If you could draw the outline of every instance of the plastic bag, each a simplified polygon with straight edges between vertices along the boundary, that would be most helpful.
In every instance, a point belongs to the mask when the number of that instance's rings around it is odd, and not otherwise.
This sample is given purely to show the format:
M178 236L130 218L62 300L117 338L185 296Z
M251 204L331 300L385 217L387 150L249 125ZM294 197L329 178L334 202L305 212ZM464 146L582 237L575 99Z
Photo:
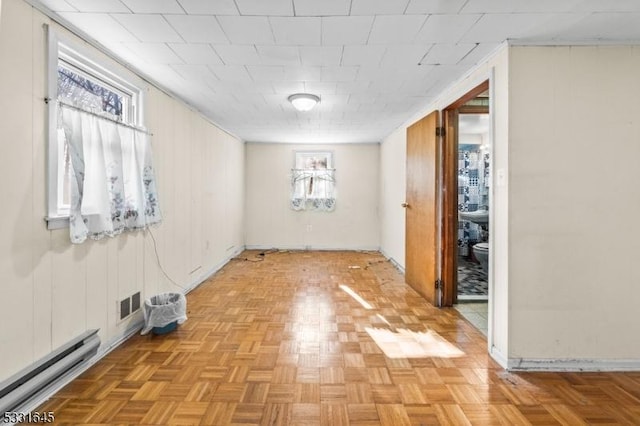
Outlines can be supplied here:
M164 327L175 321L179 324L183 323L187 320L186 311L186 299L184 295L180 293L162 293L145 300L143 312L144 312L145 325L141 332L142 336L156 327Z

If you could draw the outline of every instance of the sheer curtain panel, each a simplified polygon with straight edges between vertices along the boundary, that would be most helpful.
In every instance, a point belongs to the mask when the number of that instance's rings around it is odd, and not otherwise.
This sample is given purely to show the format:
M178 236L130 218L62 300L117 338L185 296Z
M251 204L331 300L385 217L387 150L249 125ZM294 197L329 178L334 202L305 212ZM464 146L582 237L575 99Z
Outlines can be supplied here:
M59 110L59 127L58 134L61 142L66 144L69 155L70 238L72 243L83 243L87 238L100 239L106 236L114 236L126 231L146 228L161 221L154 175L149 137L144 131L121 125L109 118L105 118L61 104Z

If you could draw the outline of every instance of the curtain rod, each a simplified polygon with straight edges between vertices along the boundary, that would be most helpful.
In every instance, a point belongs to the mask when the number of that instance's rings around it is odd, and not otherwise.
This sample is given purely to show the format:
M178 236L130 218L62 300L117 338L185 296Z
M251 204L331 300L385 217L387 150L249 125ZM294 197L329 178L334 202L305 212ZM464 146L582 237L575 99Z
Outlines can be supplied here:
M64 107L82 112L102 119L116 123L118 125L132 129L146 134L150 136L154 134L150 132L143 128L128 124L106 116L90 111L84 109L63 101L58 100L56 101L60 106ZM45 98L45 103L49 104L51 100L50 98Z

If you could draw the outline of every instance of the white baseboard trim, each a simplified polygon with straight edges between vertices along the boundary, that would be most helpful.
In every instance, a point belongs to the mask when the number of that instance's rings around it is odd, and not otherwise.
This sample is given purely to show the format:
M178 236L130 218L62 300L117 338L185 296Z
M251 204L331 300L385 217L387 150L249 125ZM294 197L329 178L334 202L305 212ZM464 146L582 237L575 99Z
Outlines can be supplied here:
M387 254L384 250L380 249L380 253L388 260L392 263L393 266L397 269L404 275L405 273L405 268L398 263L395 259Z
M144 319L136 321L122 334L114 337L108 342L101 344L96 355L86 362L75 367L47 388L38 398L32 399L19 408L19 412L29 412L34 410L40 406L52 397L63 388L123 343L141 330L144 325ZM185 295L196 288L219 270L233 258L243 251L246 248L242 245L224 260L203 274L197 279L185 288L184 293Z
M199 275L199 277L186 286L183 292L185 295L189 293L200 285L221 269L223 267L232 259L245 250L245 246L240 246L222 261L217 264L205 272Z
M640 359L533 359L509 358L507 366L507 369L511 371L572 372L611 372L620 371L618 372L640 371Z
M258 245L247 245L245 248L248 250L281 250L304 251L357 251L372 251L379 252L381 247L340 247L318 246L285 245L272 246Z
M507 369L508 365L508 361L507 357L504 356L501 351L500 351L494 346L489 349L489 354L502 368Z

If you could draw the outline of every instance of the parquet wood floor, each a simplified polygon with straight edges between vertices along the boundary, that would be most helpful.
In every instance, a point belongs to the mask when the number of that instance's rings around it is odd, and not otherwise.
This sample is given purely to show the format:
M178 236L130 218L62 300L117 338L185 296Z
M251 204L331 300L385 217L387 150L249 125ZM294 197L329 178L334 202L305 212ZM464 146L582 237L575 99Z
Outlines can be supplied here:
M402 275L378 253L340 252L273 252L262 256L250 250L228 264L217 274L187 296L189 320L169 335L134 336L49 400L39 411L55 411L56 424L129 425L159 424L242 425L525 425L640 424L640 373L538 373L516 374L506 372L488 357L485 338L452 309L434 309L404 283Z

